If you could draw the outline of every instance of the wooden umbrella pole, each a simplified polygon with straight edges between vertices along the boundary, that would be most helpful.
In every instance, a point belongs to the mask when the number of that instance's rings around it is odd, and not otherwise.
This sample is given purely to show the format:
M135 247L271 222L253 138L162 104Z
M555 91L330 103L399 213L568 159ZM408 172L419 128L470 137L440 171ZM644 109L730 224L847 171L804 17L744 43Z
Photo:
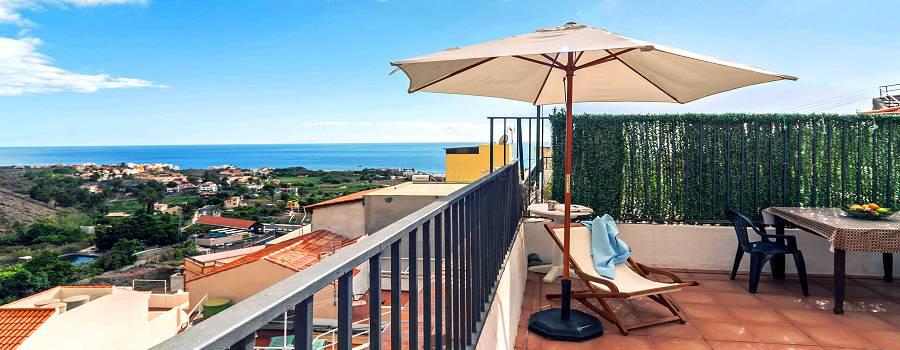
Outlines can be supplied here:
M563 269L563 278L561 282L562 291L561 310L563 319L569 319L571 308L571 286L569 262L570 256L571 203L571 184L572 162L573 119L572 115L573 95L573 80L575 67L574 52L568 52L568 64L566 67L566 134L565 163L564 198L564 246Z

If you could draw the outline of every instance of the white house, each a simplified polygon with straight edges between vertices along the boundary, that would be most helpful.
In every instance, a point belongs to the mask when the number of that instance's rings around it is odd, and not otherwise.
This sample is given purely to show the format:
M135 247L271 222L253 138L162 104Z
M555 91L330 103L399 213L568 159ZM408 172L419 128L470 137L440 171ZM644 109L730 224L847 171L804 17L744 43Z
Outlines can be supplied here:
M220 187L216 184L211 182L206 182L201 184L198 188L199 192L202 193L214 193L218 192L219 188Z

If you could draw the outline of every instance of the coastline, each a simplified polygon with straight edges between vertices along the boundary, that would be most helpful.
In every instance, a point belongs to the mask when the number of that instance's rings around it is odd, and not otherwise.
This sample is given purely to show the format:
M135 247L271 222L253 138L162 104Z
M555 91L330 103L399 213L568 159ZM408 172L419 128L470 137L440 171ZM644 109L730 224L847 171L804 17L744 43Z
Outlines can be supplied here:
M70 165L87 163L104 164L127 163L165 163L177 165L183 169L201 169L228 164L243 168L271 167L275 168L298 167L319 170L355 170L367 168L410 168L429 173L440 173L444 171L444 148L478 143L394 143L286 144L189 145L109 146L51 146L29 147L0 147L0 166L28 166L62 164Z

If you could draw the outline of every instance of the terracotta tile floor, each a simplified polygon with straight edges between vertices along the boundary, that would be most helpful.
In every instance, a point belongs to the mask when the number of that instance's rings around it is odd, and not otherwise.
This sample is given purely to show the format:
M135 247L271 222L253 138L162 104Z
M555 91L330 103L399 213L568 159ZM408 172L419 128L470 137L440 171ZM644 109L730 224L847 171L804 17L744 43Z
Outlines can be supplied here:
M785 280L777 281L764 275L756 295L747 292L747 275L739 276L735 281L729 280L727 274L714 272L680 272L681 278L698 280L701 285L673 295L686 314L687 324L673 323L631 331L628 336L622 336L612 323L603 320L605 336L583 343L569 343L547 340L528 331L527 326L528 315L539 309L558 306L558 301L544 298L544 294L560 291L558 283L545 285L537 274L529 273L515 349L531 350L574 349L829 349L849 348L860 349L900 349L900 282L887 283L879 279L849 278L847 284L844 316L832 313L831 278L817 277L810 280L810 297L801 295L799 282L790 276ZM665 309L643 297L625 302L614 302L613 306L627 319L634 321L653 318ZM580 282L575 280L572 288L580 288ZM575 303L576 308L586 311L585 307Z

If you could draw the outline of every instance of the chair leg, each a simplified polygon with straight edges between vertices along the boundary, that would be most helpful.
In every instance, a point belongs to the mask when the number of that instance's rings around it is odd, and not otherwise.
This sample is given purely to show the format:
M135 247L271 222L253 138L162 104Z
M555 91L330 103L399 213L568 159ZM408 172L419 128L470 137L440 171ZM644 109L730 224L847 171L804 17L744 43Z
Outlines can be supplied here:
M627 336L629 332L624 323L615 313L610 305L605 300L598 298L598 303L600 303L603 308L607 313L611 319L607 319L615 324L620 331L622 335L626 335Z
M674 316L678 317L680 323L685 324L686 321L681 313L680 309L674 301L669 299L666 295L661 294L656 296L657 298L652 299L664 306L670 310Z
M744 251L742 250L740 246L738 246L734 261L733 267L730 278L731 280L735 280L737 272L743 256L744 255Z
M763 254L755 253L751 253L750 272L749 286L748 291L754 294L756 293L761 274L765 261Z
M804 296L809 296L809 293L807 279L806 268L804 259L802 253L798 251L799 252L793 253L793 257L797 268L802 290Z

